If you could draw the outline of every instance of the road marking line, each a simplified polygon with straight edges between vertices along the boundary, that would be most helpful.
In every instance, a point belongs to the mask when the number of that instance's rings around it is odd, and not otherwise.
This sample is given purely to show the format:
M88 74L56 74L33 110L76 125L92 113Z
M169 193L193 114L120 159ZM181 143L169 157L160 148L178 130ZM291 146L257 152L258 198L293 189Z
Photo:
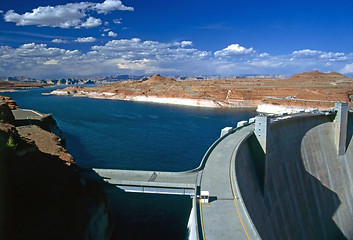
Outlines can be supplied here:
M233 153L231 157L230 171L231 179L231 184L234 197L234 201L233 199L236 209L237 213L241 223L246 235L248 240L250 240L249 234L248 233L246 229L242 219L237 205L236 200L239 199L236 195L235 190L235 188L233 178L233 160L236 152L238 148L238 145L237 145L233 152Z
M200 198L199 200L200 208L200 212L201 224L202 230L203 240L205 240L204 223L203 225L202 207L202 203Z

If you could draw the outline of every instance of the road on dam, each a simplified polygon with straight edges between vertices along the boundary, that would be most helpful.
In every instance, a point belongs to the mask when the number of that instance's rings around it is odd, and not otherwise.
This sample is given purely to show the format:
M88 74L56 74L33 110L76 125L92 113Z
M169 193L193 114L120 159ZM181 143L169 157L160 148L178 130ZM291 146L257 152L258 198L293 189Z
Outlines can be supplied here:
M246 127L241 128L225 137L214 149L210 154L201 176L201 191L209 191L209 203L200 203L200 213L202 221L203 239L257 239L257 233L248 217L237 191L237 185L234 174L234 156L240 143L254 132L254 124Z
M183 172L134 171L130 170L104 169L92 169L96 172L108 182L130 192L158 193L194 195L197 186L203 191L207 191L211 194L209 203L203 203L197 204L200 208L198 217L201 224L202 239L234 239L234 237L241 239L257 239L258 234L249 217L238 190L234 170L234 157L239 145L250 135L254 132L254 124L248 126L239 128L223 137L210 152L203 167L195 170Z

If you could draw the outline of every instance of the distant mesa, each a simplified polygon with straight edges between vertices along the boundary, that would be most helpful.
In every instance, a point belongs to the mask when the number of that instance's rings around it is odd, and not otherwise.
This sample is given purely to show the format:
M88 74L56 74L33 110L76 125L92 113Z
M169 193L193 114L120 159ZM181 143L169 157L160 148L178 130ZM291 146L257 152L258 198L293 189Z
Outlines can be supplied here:
M156 74L154 75L147 80L142 83L149 84L165 84L169 83L168 84L176 82L176 80L172 78L170 78L164 77L159 74Z
M303 79L324 79L322 78L328 79L326 78L333 79L343 79L348 77L336 72L325 73L315 70L313 71L305 72L292 75L291 79L299 80Z

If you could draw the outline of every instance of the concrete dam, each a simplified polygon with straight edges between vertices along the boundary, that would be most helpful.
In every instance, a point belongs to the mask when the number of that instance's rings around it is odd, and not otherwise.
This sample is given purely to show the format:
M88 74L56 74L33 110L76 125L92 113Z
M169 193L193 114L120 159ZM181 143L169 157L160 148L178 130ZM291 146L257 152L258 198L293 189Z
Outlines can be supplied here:
M234 128L226 128L222 130L221 136L210 148L205 155L199 167L193 170L178 173L133 171L106 169L93 169L107 181L128 191L154 193L191 195L193 200L193 208L190 215L189 226L189 239L353 239L353 113L349 111L348 104L339 103L329 112L300 113L292 115L272 116L259 116Z
M353 122L353 114L346 112L346 116L337 116L342 113L338 111L335 115L319 115L295 117L282 121L278 121L268 125L267 138L267 144L262 146L256 138L256 134L249 136L239 147L235 161L236 177L245 206L253 223L262 239L353 239L353 146L352 142Z

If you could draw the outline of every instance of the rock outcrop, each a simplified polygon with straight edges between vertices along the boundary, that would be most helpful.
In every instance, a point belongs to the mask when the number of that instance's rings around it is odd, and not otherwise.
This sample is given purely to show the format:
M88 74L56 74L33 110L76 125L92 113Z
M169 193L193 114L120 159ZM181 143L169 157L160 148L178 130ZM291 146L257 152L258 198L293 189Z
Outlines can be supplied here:
M147 81L143 81L144 84L172 84L176 82L176 80L172 78L170 78L164 77L158 74L156 74L154 75L146 80Z
M15 123L15 119L11 111L11 110L6 102L4 102L0 101L0 123L10 123L14 124Z
M18 107L15 101L8 97L0 96L0 123L8 123L15 124L15 119L13 115L11 110L17 109Z
M2 81L0 78L0 91L11 91L19 89L23 89L38 88L49 86L48 84L37 83L29 82L10 81Z
M57 136L35 125L16 128L6 114L5 117L1 116L0 131L0 239L110 239L113 228L112 216L109 203L100 182L78 166L74 162L72 157L61 145ZM0 106L10 111L8 105L3 103Z
M295 74L289 78L293 80L312 80L325 79L323 80L332 79L344 79L349 78L339 73L335 72L325 73L315 70L313 71L306 72Z
M9 97L0 96L0 102L5 102L11 110L14 110L19 108L17 104L15 103L17 102Z

